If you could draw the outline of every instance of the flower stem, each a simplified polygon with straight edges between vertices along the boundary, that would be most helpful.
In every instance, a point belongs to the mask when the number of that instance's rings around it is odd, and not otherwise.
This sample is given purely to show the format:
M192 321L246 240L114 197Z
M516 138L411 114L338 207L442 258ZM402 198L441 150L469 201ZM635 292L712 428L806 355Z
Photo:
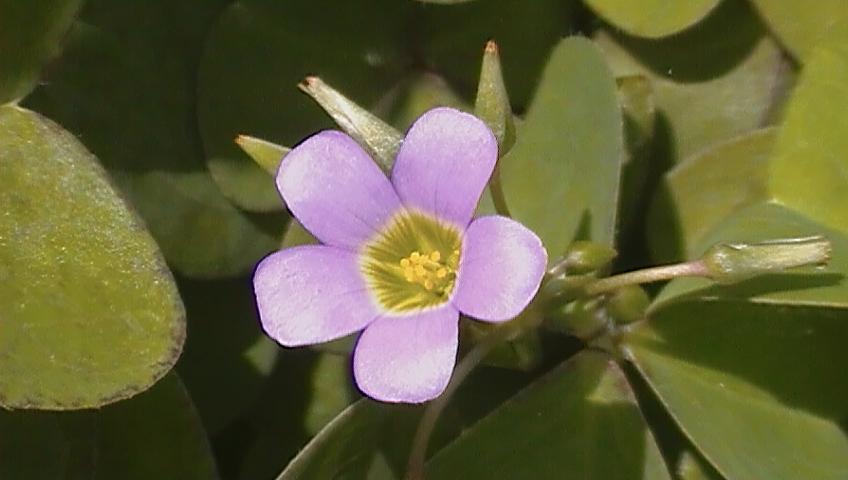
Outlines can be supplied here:
M511 214L507 205L502 186L499 165L496 165L489 182L489 188L495 209L498 214L511 218Z
M624 273L596 280L582 287L582 294L588 297L606 293L628 285L635 285L664 280L668 280L680 277L710 277L709 272L701 260L687 262L648 268Z
M466 354L458 364L448 385L443 393L426 407L413 439L411 450L407 465L405 480L424 480L424 466L427 448L436 423L458 387L482 360L497 346L514 335L517 331L513 325L505 324L500 328L494 330Z

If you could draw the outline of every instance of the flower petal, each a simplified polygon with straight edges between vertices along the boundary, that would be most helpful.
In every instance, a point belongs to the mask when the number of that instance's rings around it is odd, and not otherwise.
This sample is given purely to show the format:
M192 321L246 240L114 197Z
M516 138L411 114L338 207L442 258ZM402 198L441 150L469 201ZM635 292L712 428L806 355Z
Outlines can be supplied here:
M309 231L323 243L355 250L384 225L400 207L399 199L387 178L365 151L350 137L340 131L324 131L308 138L285 156L278 171L276 179L278 190L294 215Z
M425 113L415 122L408 132L399 151L392 173L392 182L404 204L453 222L463 228L469 223L482 193L494 169L498 150L496 139L489 128L480 120L473 116L450 108L436 108Z
M255 272L253 280L261 324L269 335L284 346L298 346L319 343L342 337L363 328L381 314L372 301L359 269L357 256L352 252L333 247L309 245L290 248L271 254L260 262Z
M525 308L537 292L547 264L547 254L539 238L531 231L516 221L500 216L489 216L476 219L466 230L458 271L456 289L452 302L462 313L481 320L496 322L504 321L515 317Z
M383 317L370 324L360 337L354 352L354 374L359 388L367 395L378 400L389 402L421 403L438 396L448 384L456 359L458 340L458 313L450 304L439 308L401 317Z

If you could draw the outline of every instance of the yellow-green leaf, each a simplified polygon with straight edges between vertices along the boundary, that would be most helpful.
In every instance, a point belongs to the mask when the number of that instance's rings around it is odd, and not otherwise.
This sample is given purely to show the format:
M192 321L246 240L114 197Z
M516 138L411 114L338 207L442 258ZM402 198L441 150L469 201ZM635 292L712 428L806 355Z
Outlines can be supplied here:
M185 335L184 309L171 276L156 245L142 223L115 192L98 161L67 131L37 114L14 106L0 107L0 205L4 205L0 223L0 341L0 405L9 408L33 408L59 410L98 407L136 394L150 387L172 367L180 353Z

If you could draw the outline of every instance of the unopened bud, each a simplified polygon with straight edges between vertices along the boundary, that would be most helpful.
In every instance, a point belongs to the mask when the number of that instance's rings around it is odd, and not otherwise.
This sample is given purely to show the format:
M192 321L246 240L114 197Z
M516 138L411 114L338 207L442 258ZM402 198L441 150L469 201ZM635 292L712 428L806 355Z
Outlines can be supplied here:
M607 320L599 299L578 299L547 312L545 326L552 330L570 334L582 339L589 339L607 326Z
M272 175L276 175L278 169L282 159L291 149L278 145L268 141L246 135L239 135L235 141L259 166Z
M485 122L493 132L499 145L499 155L503 156L511 149L515 141L515 129L513 115L503 77L497 44L493 41L489 41L485 47L475 104L475 114Z
M781 272L788 269L805 266L823 266L830 260L832 248L830 242L822 236L782 239L750 244L740 243L715 245L706 252L701 261L709 277L719 283L730 284L746 280L764 274Z
M643 288L637 285L628 285L616 290L612 294L608 296L606 305L607 311L614 322L619 325L627 324L644 318L646 310L650 303L650 298Z
M597 271L609 265L612 260L617 256L616 250L608 246L588 241L576 241L571 244L566 252L560 260L551 269L555 275L561 274L576 275L589 273Z
M396 155L403 138L400 132L323 82L319 77L309 76L299 84L299 88L316 101L337 124L343 130L369 152L385 171L390 171Z

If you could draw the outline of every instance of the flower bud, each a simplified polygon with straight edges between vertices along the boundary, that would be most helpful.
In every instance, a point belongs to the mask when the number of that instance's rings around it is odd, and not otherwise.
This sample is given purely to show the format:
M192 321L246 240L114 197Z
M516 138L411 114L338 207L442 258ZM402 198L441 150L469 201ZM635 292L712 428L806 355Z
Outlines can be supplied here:
M729 244L729 243L718 244L710 248L701 259L708 276L720 284L731 284L746 280L766 273L777 273L791 268L815 265L819 266L824 265L830 260L832 247L829 241L820 235L810 237L782 239L750 244L740 243Z
M493 132L499 145L499 156L505 155L511 148L515 141L515 129L513 115L503 77L497 44L493 41L489 41L485 47L475 104L475 114L485 122Z
M617 325L624 325L642 319L650 303L650 298L643 288L637 285L627 285L615 291L608 297L606 306L608 314Z
M570 334L582 339L588 339L607 326L607 319L605 313L601 307L601 301L597 299L579 299L558 307L548 312L545 325L552 330Z
M299 84L299 88L316 101L337 124L343 130L361 145L380 165L386 171L390 171L403 137L397 130L323 82L319 77L309 76Z
M559 262L550 270L557 274L567 273L568 275L579 274L584 274L596 271L608 266L611 261L617 256L617 252L612 248L601 244L588 241L575 241L570 246Z
M278 145L268 141L246 135L239 135L235 141L259 166L272 175L276 175L278 169L282 159L291 149Z

